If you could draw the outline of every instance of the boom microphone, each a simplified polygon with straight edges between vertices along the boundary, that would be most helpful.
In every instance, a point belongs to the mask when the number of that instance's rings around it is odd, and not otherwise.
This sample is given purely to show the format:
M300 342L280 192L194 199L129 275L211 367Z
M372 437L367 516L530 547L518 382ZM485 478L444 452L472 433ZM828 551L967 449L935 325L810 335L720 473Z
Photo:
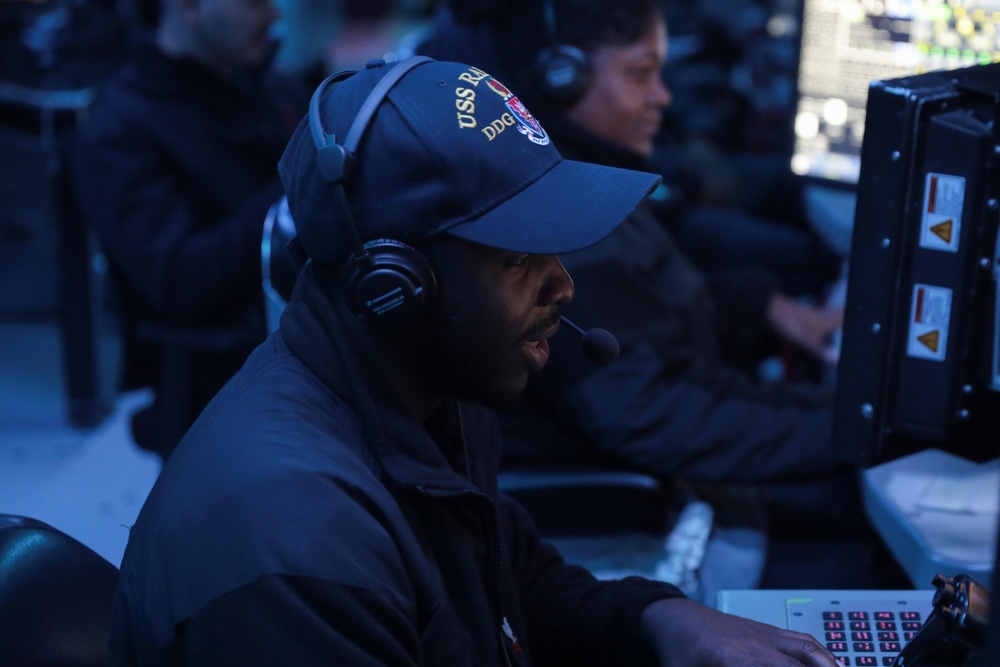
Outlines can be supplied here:
M585 331L580 327L564 316L561 316L561 321L574 331L581 335L584 355L593 363L600 365L609 365L618 359L620 352L619 342L611 333L604 329L596 328Z

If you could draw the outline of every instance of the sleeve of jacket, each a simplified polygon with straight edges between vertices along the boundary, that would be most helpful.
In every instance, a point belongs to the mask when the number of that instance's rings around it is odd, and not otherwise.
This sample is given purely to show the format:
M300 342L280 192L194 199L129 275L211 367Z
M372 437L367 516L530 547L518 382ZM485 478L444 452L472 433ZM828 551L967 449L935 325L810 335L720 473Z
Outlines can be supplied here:
M691 335L681 318L671 316L670 306L647 277L610 260L571 268L577 294L566 313L584 327L605 326L620 339L622 356L610 366L598 367L588 362L580 352L579 341L562 331L552 340L549 365L532 380L531 400L521 402L529 410L556 419L562 428L605 453L650 473L706 481L773 481L818 478L844 469L829 447L831 424L831 397L829 391L811 387L756 385L735 369L715 363L687 341Z
M220 528L211 532L181 528L186 512L160 513L156 533L139 532L144 558L140 561L123 560L109 646L110 665L155 664L200 667L220 665L293 665L305 667L334 664L368 666L391 665L416 666L422 661L420 598L411 571L396 550L397 543L367 509L380 502L369 495L359 495L357 504L345 503L338 489L317 477L295 476L297 488L309 488L306 493L288 492L284 478L274 483L258 482L259 499L244 503L237 511L255 518L259 525L248 530L245 518L232 521L244 528L228 530L219 516L234 514L209 508L201 520ZM308 498L324 511L313 511L301 499Z
M184 621L171 642L158 651L165 664L204 667L226 664L255 665L294 665L304 667L327 665L335 658L339 664L375 667L385 665L419 665L419 640L413 623L390 598L366 588L317 578L267 575L217 598ZM125 654L117 653L123 660L111 664L131 664Z
M260 284L260 239L267 208L280 197L281 189L277 179L235 210L209 224L192 203L194 188L213 188L213 184L195 174L213 163L207 154L196 165L184 164L176 144L169 149L141 124L141 113L122 116L110 108L107 117L97 119L80 133L74 143L71 162L74 189L84 216L98 233L104 251L125 276L129 284L160 311L177 320L204 318L245 300L245 295L256 293ZM227 165L217 163L209 170L217 172L216 180L226 177Z
M513 500L503 496L501 516L511 549L511 558L524 611L533 661L537 664L598 665L657 665L651 646L640 636L640 616L643 609L656 600L684 596L674 585L632 577L616 581L599 581L584 568L565 563L553 547L541 541L528 514Z

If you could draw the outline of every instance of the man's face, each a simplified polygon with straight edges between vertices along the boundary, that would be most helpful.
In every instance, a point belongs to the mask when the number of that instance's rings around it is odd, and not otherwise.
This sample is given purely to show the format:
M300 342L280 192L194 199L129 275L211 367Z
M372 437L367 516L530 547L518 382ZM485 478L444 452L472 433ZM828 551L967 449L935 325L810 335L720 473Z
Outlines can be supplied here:
M638 42L624 46L604 46L590 54L593 71L592 81L584 97L566 113L569 119L604 139L645 156L653 153L653 140L659 129L662 119L662 111L672 100L671 94L662 81L661 72L667 54L667 35L665 21L658 17Z
M475 401L495 407L512 406L526 386L529 373L541 370L548 358L548 344L544 339L553 334L559 323L559 309L573 297L573 282L555 255L531 255L500 250L446 236L423 247L435 268L439 287L438 298L430 314L402 336L401 340L422 381L433 394Z
M280 15L272 0L196 0L196 18L191 22L192 38L202 60L223 70L256 65L262 62L269 53L271 47L270 28Z

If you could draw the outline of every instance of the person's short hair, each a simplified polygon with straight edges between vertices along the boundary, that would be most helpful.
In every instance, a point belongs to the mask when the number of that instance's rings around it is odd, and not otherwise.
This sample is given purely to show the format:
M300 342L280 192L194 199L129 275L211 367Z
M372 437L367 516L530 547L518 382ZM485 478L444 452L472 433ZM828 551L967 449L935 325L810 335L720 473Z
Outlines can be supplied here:
M511 82L527 97L534 100L537 90L529 89L539 79L533 69L541 52L557 44L576 47L588 55L599 47L628 45L638 42L650 27L652 19L663 12L660 0L514 0L513 3L504 3L502 11L496 11L487 19L482 11L478 16L492 23L496 52L502 70L511 77ZM551 21L545 17L547 9L551 9Z
M387 237L410 245L443 233L493 247L535 254L559 254L589 246L610 233L658 183L659 176L563 159L540 124L508 88L486 72L465 64L428 60L408 71L379 101L358 145L353 165L343 183L327 182L316 163L320 147L306 116L292 138L278 166L303 250L318 263L342 263L357 248L348 220L338 219L338 188L343 187L352 221L363 241ZM393 66L372 66L337 83L318 101L322 140L343 144L361 108L377 84Z

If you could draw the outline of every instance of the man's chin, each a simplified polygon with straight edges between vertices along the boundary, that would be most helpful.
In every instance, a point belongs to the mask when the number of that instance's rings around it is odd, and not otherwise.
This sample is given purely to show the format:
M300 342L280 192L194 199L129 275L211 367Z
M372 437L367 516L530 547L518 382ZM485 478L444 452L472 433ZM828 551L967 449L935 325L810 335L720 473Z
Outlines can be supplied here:
M480 384L475 387L470 387L458 397L462 400L477 403L494 410L503 410L515 407L518 403L526 388L527 382L526 376L524 381L504 385L498 384Z

